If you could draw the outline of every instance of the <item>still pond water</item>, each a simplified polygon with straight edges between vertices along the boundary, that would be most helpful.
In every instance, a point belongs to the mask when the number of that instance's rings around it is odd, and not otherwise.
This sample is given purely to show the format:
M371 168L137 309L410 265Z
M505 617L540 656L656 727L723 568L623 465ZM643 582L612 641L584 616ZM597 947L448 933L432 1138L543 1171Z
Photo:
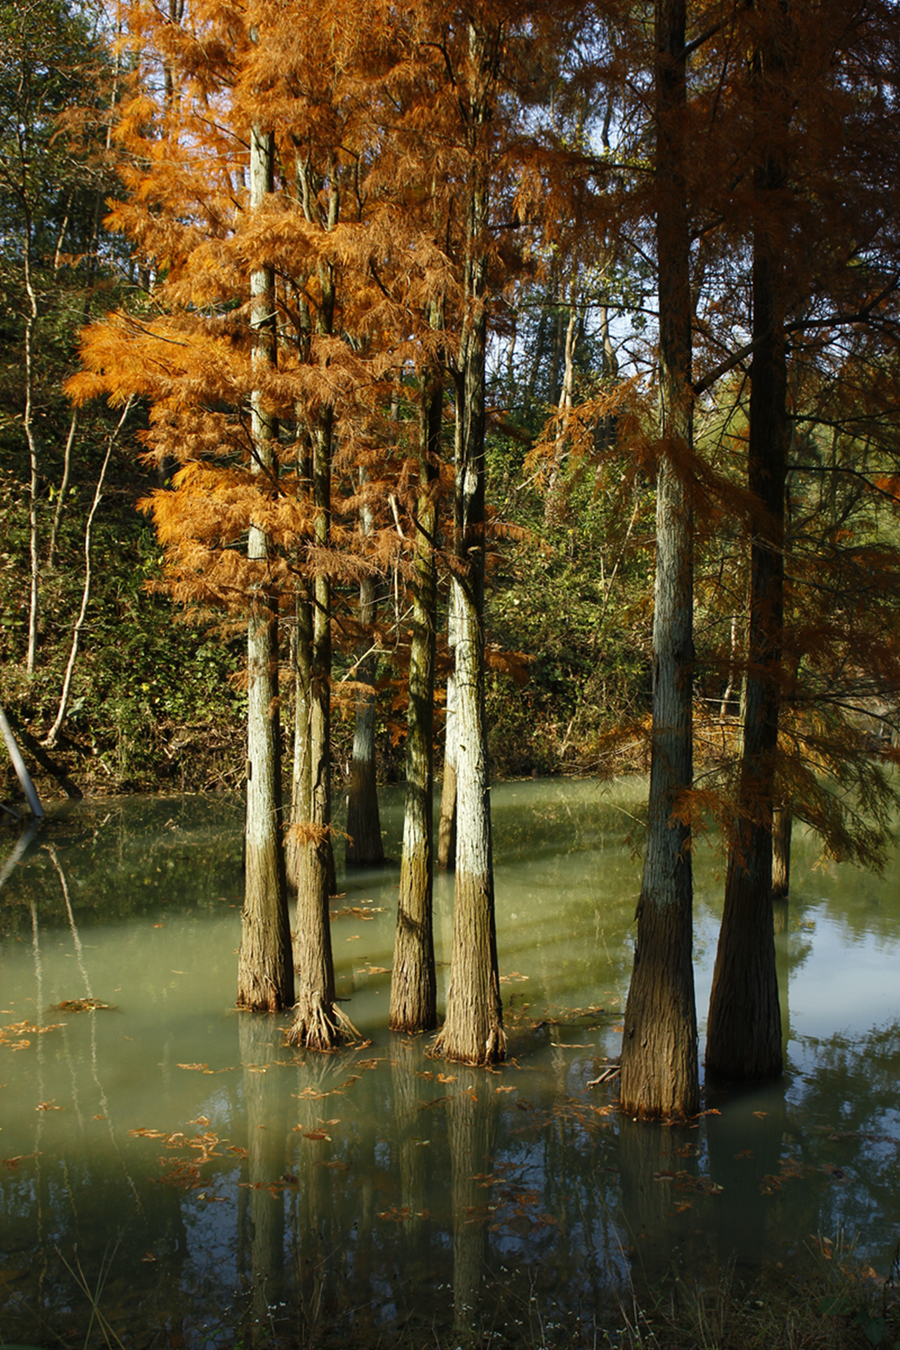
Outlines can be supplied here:
M48 1344L59 1336L85 1343L90 1314L86 1283L112 1328L130 1344L199 1347L286 1337L299 1344L435 1344L474 1324L553 1343L553 1325L604 1322L622 1291L676 1271L701 1282L726 1266L803 1265L822 1241L856 1238L856 1258L887 1276L900 1225L900 860L880 878L818 862L815 840L796 832L792 899L778 911L778 957L788 1072L779 1086L731 1098L709 1096L693 1129L638 1125L615 1112L615 1084L592 1084L619 1049L640 866L632 847L645 784L543 781L498 785L493 794L500 959L511 1060L496 1072L471 1071L427 1058L428 1040L393 1036L386 1030L398 867L346 875L332 914L339 996L367 1045L324 1057L284 1048L282 1018L238 1014L233 1007L241 896L241 802L220 796L80 803L55 817L0 892L0 1339ZM701 850L696 865L696 972L702 1038L721 901L721 860ZM450 952L452 881L440 877L436 895L438 960ZM385 799L383 821L389 853L400 855L402 796ZM92 1011L60 1010L61 1003L92 1000L108 1006Z

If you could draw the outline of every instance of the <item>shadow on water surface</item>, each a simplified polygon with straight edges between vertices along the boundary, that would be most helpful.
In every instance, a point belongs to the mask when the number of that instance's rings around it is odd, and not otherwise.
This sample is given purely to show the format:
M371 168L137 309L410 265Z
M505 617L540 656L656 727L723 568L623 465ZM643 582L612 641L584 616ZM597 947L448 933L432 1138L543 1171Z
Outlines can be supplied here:
M426 1040L390 1036L386 1028L397 869L347 878L332 919L339 982L368 1043L325 1057L283 1047L283 1018L238 1014L232 1006L240 900L240 803L217 798L78 805L13 872L0 903L0 1331L4 1341L84 1343L92 1312L79 1269L114 1333L133 1346L464 1344L479 1327L498 1344L551 1344L614 1318L624 1289L655 1291L672 1275L700 1283L729 1267L803 1266L812 1239L859 1231L859 1259L886 1273L900 1221L897 1079L900 1068L900 1013L894 981L900 902L889 878L882 893L847 870L823 879L797 846L797 898L784 913L778 949L790 1070L783 1084L706 1100L706 1113L689 1126L640 1125L616 1112L614 1084L590 1085L618 1048L631 956L629 929L639 867L623 838L633 822L589 784L526 784L494 789L498 845L498 923L511 1060L495 1071L475 1071L428 1058ZM698 1003L702 1013L717 923L715 859L698 865ZM816 991L841 964L856 961L868 985L832 1006L830 1030ZM449 947L450 887L438 886L438 956ZM387 852L398 851L399 810L385 810Z

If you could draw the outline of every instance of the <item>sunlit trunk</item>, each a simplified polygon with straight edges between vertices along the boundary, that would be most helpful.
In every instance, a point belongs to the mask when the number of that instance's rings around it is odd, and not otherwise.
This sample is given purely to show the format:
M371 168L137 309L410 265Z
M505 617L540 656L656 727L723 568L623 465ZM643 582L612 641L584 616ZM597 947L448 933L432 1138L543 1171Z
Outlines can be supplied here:
M453 870L455 866L456 842L457 780L457 733L455 661L457 624L455 606L455 589L451 586L448 610L448 645L453 665L447 677L446 690L444 754L442 781L442 789L438 836L437 865L440 870Z
M245 891L239 959L237 1003L243 1008L274 1011L292 1004L294 987L281 828L281 769L278 706L278 596L269 589L269 540L264 530L253 522L249 529L248 552L252 575L248 627L248 736L245 841ZM251 320L255 341L253 360L258 369L275 363L277 354L274 318L274 273L265 267L251 273ZM269 480L277 473L275 424L256 391L252 398L253 469L266 496L270 489ZM251 132L250 177L250 207L258 207L272 186L274 146L272 135L253 128Z
M455 536L458 572L453 578L458 626L456 654L457 742L457 834L453 943L445 1022L437 1040L436 1052L448 1058L474 1064L489 1064L505 1057L496 939L490 802L486 744L484 614L485 542L486 313L487 263L484 240L489 224L487 169L476 161L483 151L481 130L491 119L489 92L492 67L501 35L498 28L487 35L472 25L469 34L469 53L474 75L469 118L474 165L469 189L465 283L466 303L457 376L458 428L455 481Z

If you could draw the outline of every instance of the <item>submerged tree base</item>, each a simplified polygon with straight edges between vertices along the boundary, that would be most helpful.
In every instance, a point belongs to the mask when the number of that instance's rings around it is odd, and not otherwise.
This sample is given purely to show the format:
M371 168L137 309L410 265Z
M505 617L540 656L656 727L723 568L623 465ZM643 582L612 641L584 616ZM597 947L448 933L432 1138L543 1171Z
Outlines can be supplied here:
M684 1120L699 1112L697 1033L691 958L692 946L690 906L673 904L660 906L644 895L638 909L638 935L631 983L626 1005L621 1063L621 1109L629 1115L643 1119Z
M472 1035L470 1028L453 1029L448 1020L436 1038L431 1054L435 1057L476 1067L485 1067L503 1062L506 1058L507 1044L505 1032L501 1024L493 1022L486 1036L481 1040Z
M362 1040L361 1035L346 1015L333 1004L326 1002L320 995L302 995L295 1006L293 1023L284 1035L286 1044L325 1052Z

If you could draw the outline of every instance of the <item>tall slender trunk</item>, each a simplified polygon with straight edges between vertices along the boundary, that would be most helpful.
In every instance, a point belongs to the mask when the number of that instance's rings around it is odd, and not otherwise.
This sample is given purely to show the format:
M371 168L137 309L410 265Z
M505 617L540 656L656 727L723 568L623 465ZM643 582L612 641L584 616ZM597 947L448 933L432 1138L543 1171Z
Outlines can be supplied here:
M326 1051L341 1042L345 1020L335 1006L334 970L330 928L329 896L334 886L334 861L331 826L331 582L328 573L319 565L312 584L312 640L309 697L309 750L310 814L307 822L294 827L299 831L297 917L295 939L295 958L297 969L297 998L288 1042ZM329 406L321 410L312 433L312 495L315 549L321 557L331 546L331 509L334 409ZM326 334L332 332L336 294L333 268L324 260L319 265L321 301L318 317L319 332ZM336 188L331 189L328 223L332 229L337 220L338 202Z
M659 310L660 453L657 480L657 551L654 612L651 768L647 845L639 904L633 972L627 1001L622 1056L621 1104L628 1115L646 1117L690 1116L699 1109L698 1051L692 960L692 881L690 825L672 816L692 782L693 530L688 480L692 439L691 354L688 212L685 176L685 0L656 0L657 231Z
M440 870L451 871L455 868L457 822L457 748L458 732L456 710L456 688L455 665L457 628L455 588L451 586L448 610L448 646L453 664L447 676L446 689L444 754L442 780L442 789L438 836L437 865Z
M295 598L295 630L293 650L294 714L290 820L285 849L287 878L290 886L296 889L299 881L299 855L301 846L297 831L292 828L309 821L311 817L312 786L310 732L311 720L311 685L313 634L312 608L306 586L299 582Z
M91 598L93 571L92 533L94 520L102 498L106 474L114 445L132 407L132 399L128 398L116 428L107 436L107 447L96 486L92 503L85 526L84 539L85 572L80 609L73 628L72 640L56 717L42 745L47 748L53 748L66 717L74 670L78 655L81 635ZM75 413L73 412L71 427L75 427Z
M487 265L485 238L489 225L489 200L484 129L491 117L490 87L502 37L498 24L489 36L470 23L469 44L473 83L468 113L473 169L469 188L463 325L456 381L460 429L455 470L455 522L457 569L453 579L457 609L456 685L458 732L457 789L457 836L453 943L445 1022L437 1039L435 1051L449 1059L475 1064L489 1064L505 1057L496 937L489 784L486 743L484 614L485 538L486 317Z
M28 627L26 669L29 676L34 673L37 654L40 600L40 571L38 501L40 489L40 471L38 441L34 421L35 379L35 345L39 311L33 273L32 240L33 229L31 214L23 191L23 207L25 215L25 235L23 260L25 289L28 299L28 308L25 321L25 399L23 423L29 454L29 545L30 563Z
M363 652L357 664L357 680L371 688L358 694L348 800L346 861L348 865L379 865L385 860L381 831L376 772L376 698L371 689L376 677L377 657L372 650L371 631L375 621L377 608L376 581L371 575L361 578L359 597L359 622L364 631ZM361 524L363 535L371 535L374 526L372 508L364 504L361 510ZM363 483L368 479L367 473L363 470L360 477Z
M278 596L269 588L269 540L264 529L251 522L248 541L248 557L252 574L248 628L248 734L245 842L245 891L238 975L237 1005L248 1009L276 1011L292 1004L294 988L281 826L281 776L278 704ZM251 273L251 322L255 337L253 362L261 370L277 361L274 274L270 268L258 268ZM253 466L263 494L269 494L277 468L275 423L257 390L252 397L251 423ZM255 127L251 131L250 164L250 210L259 206L274 183L274 138Z
M288 1038L291 1043L318 1049L329 1049L341 1041L340 1019L334 1005L335 993L329 905L333 868L331 833L331 596L330 578L320 570L314 581L309 721L310 813L299 848L295 948L297 975L297 998ZM333 415L330 411L323 415L314 434L313 467L313 497L316 545L327 549L330 538L331 466Z
M748 1081L778 1078L784 1069L772 906L772 839L776 761L781 693L784 575L784 510L789 436L783 264L772 226L773 195L784 187L783 151L771 138L784 128L772 111L772 82L785 72L785 34L775 30L790 13L787 2L777 4L754 64L757 124L769 138L764 159L755 173L756 216L753 229L752 297L753 303L748 485L756 503L751 546L751 572L748 623L748 670L744 685L737 831L729 849L724 906L710 1000L706 1062L708 1076L727 1081Z
M311 690L313 647L313 611L311 582L303 575L302 558L298 552L294 602L295 610L295 625L292 655L294 704L290 818L291 825L286 836L286 867L288 883L295 891L298 887L301 844L299 833L295 828L311 820L312 783L310 733L311 725ZM296 464L298 498L311 508L312 498L312 443L310 435L301 433L298 438L298 450ZM301 361L308 359L311 324L308 309L297 298L296 302L301 321L298 356ZM297 422L302 427L305 421L303 407L297 407Z
M569 453L569 421L573 406L575 369L574 362L578 316L578 292L577 281L573 279L568 307L569 315L563 348L564 358L564 368L557 412L557 437L544 504L544 522L545 530L560 525L564 519L566 510L565 468Z
M415 1033L436 1027L436 986L432 910L433 874L433 727L436 609L435 535L437 520L435 493L438 479L444 385L437 376L427 380L423 394L422 443L415 525L415 569L412 591L412 634L410 655L406 769L407 783L400 885L391 988L390 1029Z

